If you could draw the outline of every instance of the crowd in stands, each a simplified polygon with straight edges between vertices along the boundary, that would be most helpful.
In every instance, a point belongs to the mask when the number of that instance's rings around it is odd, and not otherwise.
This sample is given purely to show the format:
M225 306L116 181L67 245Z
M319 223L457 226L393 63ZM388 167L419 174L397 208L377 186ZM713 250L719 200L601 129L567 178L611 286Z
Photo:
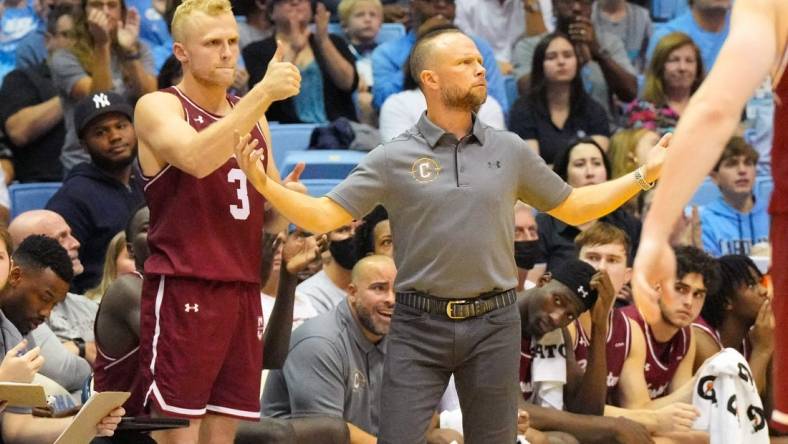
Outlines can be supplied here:
M767 442L771 384L771 359L774 330L770 274L786 271L769 269L769 186L772 119L774 106L768 82L749 103L738 130L707 179L714 196L695 203L674 230L677 300L661 305L662 319L648 324L633 305L629 279L650 197L645 193L598 220L574 227L520 203L515 209L514 253L518 269L522 341L520 377L522 434L529 443ZM0 366L0 381L41 382L64 400L60 411L83 403L83 389L132 391L124 407L129 416L144 414L139 384L140 298L149 218L138 170L133 104L144 94L178 84L182 75L168 26L177 0L6 0L0 10L0 219L7 228L0 228L0 324L5 358ZM412 130L428 105L409 69L410 52L420 37L438 29L458 29L472 38L483 57L488 97L475 117L495 129L514 132L571 187L598 184L624 175L644 163L660 139L672 130L725 42L733 0L234 0L238 25L238 55L232 92L240 95L261 80L276 53L299 68L302 86L297 96L273 104L266 114L274 132L288 124L332 125L344 120L376 137L372 147ZM286 318L294 330L285 349L266 348L261 390L262 422L241 428L236 442L375 442L388 329L394 306L395 255L399 254L385 208L379 207L365 217L330 233L310 233L297 226L264 237L260 289L267 332ZM719 438L712 429L722 417L717 404L705 403L703 377L729 365L746 368L746 380L734 382L755 414L738 421L741 437ZM7 407L2 414L0 443L50 443L69 422L53 410L48 418L33 417L29 410ZM431 443L462 442L462 422L451 384L424 439ZM10 217L9 186L45 182L63 182L43 207ZM402 31L382 40L383 26ZM13 361L23 359L27 368L14 373ZM129 434L132 443L148 438Z

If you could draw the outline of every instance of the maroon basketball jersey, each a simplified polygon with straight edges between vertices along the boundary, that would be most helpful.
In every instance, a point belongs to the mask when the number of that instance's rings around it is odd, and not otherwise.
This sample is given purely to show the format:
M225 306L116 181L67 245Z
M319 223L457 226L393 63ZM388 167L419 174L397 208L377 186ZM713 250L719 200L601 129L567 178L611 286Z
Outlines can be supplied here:
M679 365L688 352L692 332L689 326L681 329L666 343L657 342L650 327L640 315L636 308L633 304L620 310L634 320L640 327L644 334L646 345L646 353L645 376L650 398L654 399L665 395Z
M97 352L93 367L94 372L93 379L95 392L114 391L131 391L131 396L123 405L127 416L136 416L142 412L144 393L141 386L142 380L139 358L139 345L121 357L114 357L110 356L102 350L100 338L94 325ZM101 303L95 318L99 317L102 307ZM134 273L142 281L142 276L138 273Z
M782 76L774 91L775 96L775 106L773 136L773 147L771 152L772 170L772 174L774 182L774 188L771 199L770 210L771 214L783 214L788 213L788 69Z
M692 323L692 327L697 327L706 334L712 337L712 338L721 349L726 348L721 341L721 339L719 331L711 326L707 321L700 316ZM749 336L749 334L746 334L741 343L739 350L746 360L749 360L752 348Z
M145 264L145 274L200 278L205 280L259 283L264 203L264 199L248 181L233 156L226 163L201 180L170 165L165 166L154 178L143 177L145 194L150 210L150 223L148 239L150 255ZM161 91L175 95L181 102L187 122L199 132L221 118L199 107L174 86ZM256 125L251 132L252 137L258 140L259 146L266 150L263 159L267 168L268 150L260 126ZM239 99L229 96L227 100L233 105Z
M606 360L608 372L606 382L608 388L607 395L608 403L612 403L615 390L618 384L624 363L629 354L631 343L631 335L630 324L627 317L618 310L612 310L608 317L608 334L606 340ZM582 370L586 369L590 345L590 338L578 320L574 322L577 334L574 346L575 357Z
M532 355L530 349L530 338L522 338L521 343L520 375L519 382L520 380L520 388L523 396L526 401L529 401L533 393L533 388L531 374Z

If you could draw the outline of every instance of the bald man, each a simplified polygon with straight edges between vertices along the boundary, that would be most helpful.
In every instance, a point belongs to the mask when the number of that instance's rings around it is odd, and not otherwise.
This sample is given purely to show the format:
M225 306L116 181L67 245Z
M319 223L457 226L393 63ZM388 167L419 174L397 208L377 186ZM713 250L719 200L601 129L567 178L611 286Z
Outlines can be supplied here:
M55 306L47 322L51 329L60 339L68 350L92 363L96 355L93 326L98 308L98 304L80 295L69 292L65 300ZM71 261L73 272L75 276L83 272L84 268L79 258L80 243L73 237L70 227L59 214L48 210L32 210L20 214L10 223L9 230L14 244L18 245L27 237L34 234L43 235L56 239L67 252Z
M579 225L614 210L659 176L664 146L654 147L644 168L610 182L574 189L565 183L515 134L490 128L477 118L476 112L488 96L482 57L472 39L456 30L437 30L423 36L414 46L410 68L426 99L427 111L412 129L370 152L347 178L325 197L315 198L291 192L266 176L256 146L243 137L236 146L236 157L249 180L279 212L299 226L316 233L323 233L362 217L380 203L388 210L393 237L398 242L394 254L398 272L395 288L397 302L390 329L381 400L378 443L423 443L431 417L453 373L461 405L465 443L514 443L517 427L517 394L512 388L518 383L520 322L516 305L517 270L514 254L514 203L519 199L571 225Z

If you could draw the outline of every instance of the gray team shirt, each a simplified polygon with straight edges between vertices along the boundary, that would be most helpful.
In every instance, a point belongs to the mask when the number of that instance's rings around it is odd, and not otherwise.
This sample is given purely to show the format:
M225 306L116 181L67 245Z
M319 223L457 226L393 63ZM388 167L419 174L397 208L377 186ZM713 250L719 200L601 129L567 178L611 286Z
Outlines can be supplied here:
M384 356L386 351L386 337L375 345L364 336L358 323L352 316L347 300L329 312L308 320L293 332L288 355L282 370L272 370L266 380L262 400L262 414L269 417L293 417L315 415L326 415L340 417L372 435L377 435L378 430Z
M472 133L460 140L433 124L424 112L418 123L408 131L371 151L341 184L327 195L356 218L361 218L380 203L388 210L393 237L396 241L395 260L398 271L395 286L397 291L417 290L445 298L475 297L481 293L512 288L518 283L513 254L514 230L513 204L519 199L542 211L549 211L565 200L572 189L557 175L515 134L487 126L474 116Z

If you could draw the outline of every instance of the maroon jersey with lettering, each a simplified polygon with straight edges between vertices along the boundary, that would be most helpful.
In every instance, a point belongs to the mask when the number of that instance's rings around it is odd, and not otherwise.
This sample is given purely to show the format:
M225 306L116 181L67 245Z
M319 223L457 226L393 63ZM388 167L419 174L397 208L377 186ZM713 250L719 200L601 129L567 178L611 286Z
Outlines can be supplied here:
M153 178L143 178L145 195L150 209L150 224L148 238L150 255L145 264L145 274L190 277L216 281L260 283L261 242L263 222L264 199L247 180L235 159L231 157L220 167L201 180L171 165L166 166ZM221 118L208 112L193 102L174 86L161 91L175 95L181 102L187 122L199 132ZM260 126L256 125L251 132L252 137L258 140L258 146L265 150L263 161L267 168L268 150ZM233 105L238 99L228 95L227 100Z
M121 357L113 357L102 350L100 337L94 325L95 342L97 351L95 360L93 364L94 376L93 375L94 388L95 392L114 391L126 391L131 392L131 396L123 405L127 416L135 416L142 413L144 392L142 390L142 376L139 359L139 345ZM101 303L95 318L98 318L102 309ZM142 276L138 272L134 274L142 281Z
M529 401L533 393L533 390L531 374L531 364L533 359L530 348L530 338L523 337L521 341L521 351L519 377L521 393L526 401Z
M668 342L664 343L657 342L650 327L640 315L636 307L632 305L621 309L621 311L634 320L640 327L644 334L646 345L646 353L645 376L650 398L654 399L665 395L679 365L686 355L689 348L691 337L691 327L687 326L678 331Z
M608 317L608 334L606 340L606 360L608 372L606 380L608 404L614 402L615 389L618 384L624 363L629 354L631 346L631 327L628 318L619 310L612 310ZM591 339L577 319L574 323L577 333L574 345L575 358L582 369L586 369Z

